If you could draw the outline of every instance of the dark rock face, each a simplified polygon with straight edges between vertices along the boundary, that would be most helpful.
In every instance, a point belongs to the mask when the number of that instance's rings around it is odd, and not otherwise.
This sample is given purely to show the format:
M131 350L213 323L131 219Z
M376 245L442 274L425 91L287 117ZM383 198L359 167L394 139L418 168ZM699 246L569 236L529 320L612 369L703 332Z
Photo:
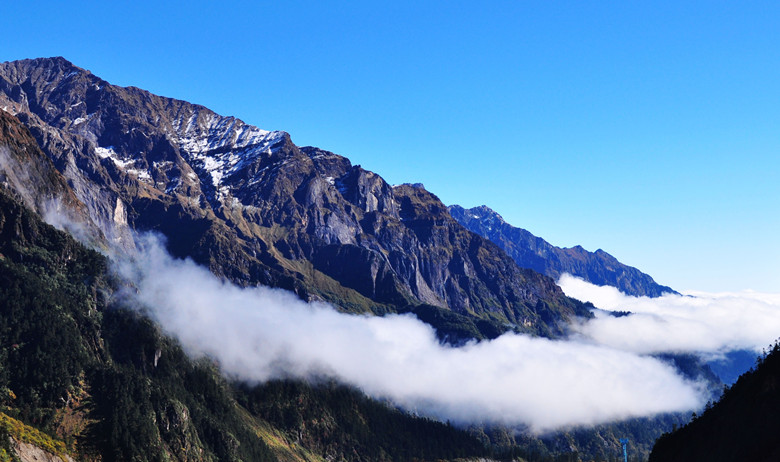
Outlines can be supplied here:
M232 117L222 117L202 106L157 96L133 87L116 87L60 58L0 63L0 106L24 123L83 204L94 223L113 241L129 240L129 229L158 231L167 236L171 253L207 265L214 273L244 285L265 284L295 291L304 299L326 299L347 310L382 313L425 303L471 316L508 323L527 331L549 336L561 332L561 321L590 314L583 305L566 297L550 278L518 267L499 247L462 227L435 196L419 186L390 186L378 175L351 164L348 159L320 149L295 146L286 132L266 132Z
M523 229L514 227L505 222L499 214L484 205L468 209L455 205L449 207L450 214L460 223L468 229L494 242L513 258L518 265L524 268L529 268L556 279L563 273L569 273L597 285L608 285L616 287L627 295L657 297L667 293L677 293L671 288L657 284L651 277L635 268L623 264L609 254L600 249L595 252L590 252L579 246L571 248L560 248L553 245Z

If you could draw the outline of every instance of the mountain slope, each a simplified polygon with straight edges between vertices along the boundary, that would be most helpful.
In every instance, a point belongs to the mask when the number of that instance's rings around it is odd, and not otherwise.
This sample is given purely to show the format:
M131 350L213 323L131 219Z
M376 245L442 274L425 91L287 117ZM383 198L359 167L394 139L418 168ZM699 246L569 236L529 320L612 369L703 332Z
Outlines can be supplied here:
M670 288L657 284L651 277L635 268L623 264L609 254L600 249L595 252L589 252L579 246L571 248L560 248L553 245L523 229L514 227L505 222L499 214L485 205L468 209L453 204L449 209L450 214L466 228L494 242L510 256L520 267L529 268L556 279L563 273L569 273L597 285L609 285L617 288L628 295L657 297L667 293L677 293Z
M451 217L439 199L418 186L390 187L380 176L353 165L345 158L316 148L297 148L286 133L263 131L234 118L220 116L201 106L157 96L139 89L115 87L61 58L0 63L0 105L27 125L43 149L86 206L94 223L114 242L132 245L128 229L156 230L168 237L168 248L176 257L188 256L226 278L243 285L263 284L292 290L305 299L325 299L348 311L383 313L421 304L433 305L471 317L512 324L515 329L551 336L562 332L561 321L590 314L583 305L566 297L550 278L520 268L492 243L467 231Z

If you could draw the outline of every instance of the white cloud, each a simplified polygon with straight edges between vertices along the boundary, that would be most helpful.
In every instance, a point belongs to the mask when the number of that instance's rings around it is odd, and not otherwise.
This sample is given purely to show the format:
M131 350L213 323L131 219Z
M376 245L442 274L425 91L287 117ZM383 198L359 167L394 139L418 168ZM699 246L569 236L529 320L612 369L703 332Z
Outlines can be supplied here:
M665 352L686 352L717 356L729 351L749 349L760 351L780 337L780 294L769 294L750 291L734 293L712 293L694 292L683 295L667 295L657 298L627 296L610 286L596 286L569 275L563 275L558 282L567 295L583 301L589 301L602 310L631 311L629 316L615 317L603 312L597 314L597 319L575 326L582 339L601 345L641 354Z
M133 265L124 264L122 272L137 282L139 300L152 309L152 315L167 331L178 338L191 355L207 355L217 360L224 372L241 380L258 381L284 377L308 378L326 375L360 388L373 397L389 399L407 409L454 422L469 423L489 422L525 426L537 433L568 426L597 424L625 418L698 408L704 399L698 385L680 378L670 366L656 359L580 341L555 341L511 334L496 339L454 348L438 344L433 329L410 316L373 317L343 314L322 303L306 304L288 292L265 288L242 289L216 279L211 273L189 261L173 260L152 240L146 239L146 248Z

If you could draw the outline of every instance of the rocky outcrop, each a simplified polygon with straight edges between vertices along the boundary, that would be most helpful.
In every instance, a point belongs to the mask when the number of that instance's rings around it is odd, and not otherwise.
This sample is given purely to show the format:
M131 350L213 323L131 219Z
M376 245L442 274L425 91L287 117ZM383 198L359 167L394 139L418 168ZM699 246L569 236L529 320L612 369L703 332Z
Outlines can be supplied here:
M657 284L651 277L635 268L623 264L606 252L600 249L595 252L590 252L579 246L568 248L557 247L523 229L512 226L504 221L500 215L485 205L468 209L453 204L449 209L452 216L468 229L494 242L515 260L520 267L532 269L556 279L563 273L569 273L597 285L611 285L629 295L657 297L667 293L677 293L671 288Z
M564 296L551 279L519 267L496 246L458 224L435 196L419 186L391 187L377 174L352 165L348 159L320 149L296 146L287 133L263 131L232 117L224 117L198 105L154 95L134 87L116 87L60 58L0 63L0 106L23 122L108 239L131 246L128 229L159 231L167 237L169 250L178 257L191 257L217 274L243 285L265 284L295 291L304 299L326 299L346 310L382 313L424 303L472 316L507 323L523 330L551 336L561 332L561 321L590 314L583 305Z
M62 457L52 454L39 447L32 444L16 440L11 437L11 448L17 458L22 462L74 462L70 456L66 455Z

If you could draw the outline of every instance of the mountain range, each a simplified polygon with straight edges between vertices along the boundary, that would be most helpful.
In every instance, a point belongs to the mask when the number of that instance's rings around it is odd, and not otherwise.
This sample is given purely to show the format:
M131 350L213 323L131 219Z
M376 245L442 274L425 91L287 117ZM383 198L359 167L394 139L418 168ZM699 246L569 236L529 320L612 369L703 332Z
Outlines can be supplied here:
M535 461L572 451L607 456L618 447L619 428L636 436L646 452L659 432L681 421L676 415L542 438L515 436L511 430L479 428L468 434L449 426L408 416L338 385L317 386L281 381L254 388L225 383L210 366L188 361L178 346L148 321L111 306L111 295L120 289L105 260L39 221L38 215L105 253L135 249L138 231L162 234L173 257L193 259L219 277L241 286L263 285L285 289L308 301L326 301L345 312L381 315L410 312L434 327L441 341L457 344L513 331L553 338L565 335L568 322L591 317L592 306L566 296L552 279L567 272L638 295L656 296L672 291L601 251L592 254L579 248L562 250L507 224L491 209L448 207L420 184L389 185L378 175L318 147L297 147L287 132L266 131L192 103L158 96L137 88L115 86L59 57L1 63L0 70L0 183L4 213L0 230L5 241L0 260L12 270L3 287L22 292L51 280L68 280L57 286L90 301L84 309L75 299L66 314L40 325L58 331L70 325L74 355L61 360L33 337L46 329L3 340L2 355L16 371L29 369L16 345L26 345L29 351L41 351L40 364L71 364L40 379L5 377L2 391L29 388L25 399L4 401L18 418L72 439L106 460L138 458L148 446L162 459L192 460L243 459L315 460L319 457L349 460L400 460L498 456L475 441ZM70 395L93 402L77 422L99 422L90 429L62 430L60 417L76 412L56 400ZM437 445L406 456L386 438L414 448L424 435ZM14 295L5 296L3 322L25 307L7 305ZM383 437L365 428L378 422L389 427ZM263 444L244 444L244 437L261 433ZM208 392L218 407L203 402L200 393ZM420 429L417 435L395 432L403 427ZM0 333L7 336L22 328L14 324ZM160 354L173 361L158 369ZM57 311L55 302L41 307ZM112 411L112 401L125 404ZM142 403L136 410L128 399ZM226 418L225 427L213 422Z
M437 197L418 185L390 186L377 174L352 165L348 159L326 151L294 145L288 133L263 131L232 117L221 117L204 107L158 96L133 87L116 87L60 58L0 63L0 106L23 122L81 202L91 223L111 242L133 245L129 230L156 231L168 237L168 249L176 257L191 257L217 274L241 285L262 284L292 290L305 300L326 300L347 311L380 313L403 310L424 304L546 336L560 335L560 322L591 313L580 303L566 297L552 279L518 265L493 243L461 227ZM35 196L36 180L16 183L24 196Z

